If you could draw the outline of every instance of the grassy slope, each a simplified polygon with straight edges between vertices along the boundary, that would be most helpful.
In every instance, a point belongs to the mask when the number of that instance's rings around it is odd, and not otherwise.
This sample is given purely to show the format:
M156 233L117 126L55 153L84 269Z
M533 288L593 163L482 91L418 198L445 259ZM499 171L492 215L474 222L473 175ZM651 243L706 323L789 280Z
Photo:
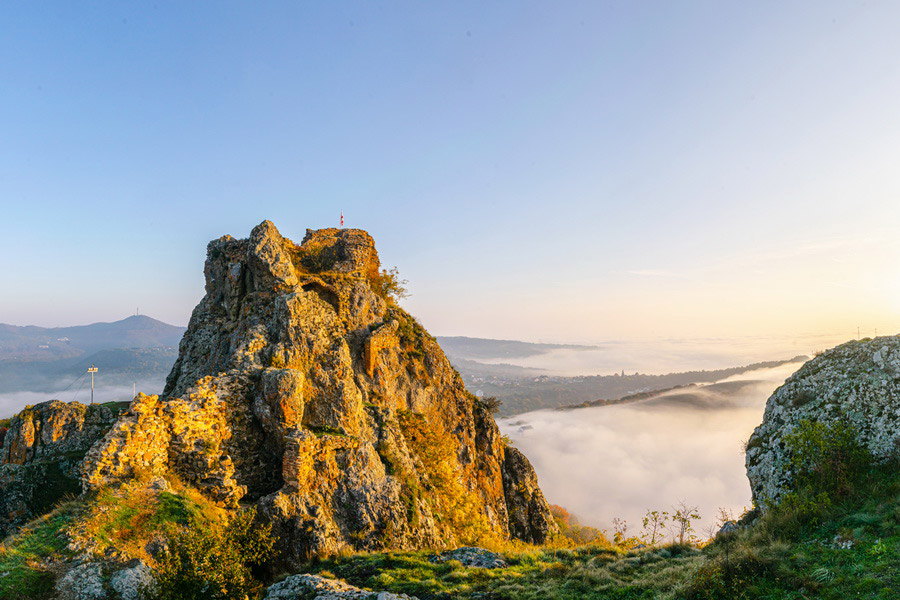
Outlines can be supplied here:
M537 549L504 553L510 567L492 570L465 568L457 563L430 563L427 553L362 554L313 563L308 570L341 578L360 587L406 593L426 599L475 598L498 600L551 600L648 598L691 599L897 599L900 588L900 478L895 467L871 471L867 480L845 501L800 517L793 509L773 510L753 524L700 550L677 546L625 552L597 544L568 549Z
M29 523L17 535L9 536L0 543L0 599L27 599L42 600L52 596L59 564L86 551L102 557L111 549L123 560L138 558L150 564L155 564L145 549L148 543L169 536L184 526L201 526L220 519L224 513L193 490L181 487L165 491L149 490L139 482L116 490L105 489L87 498L62 502L48 514Z
M0 546L0 598L45 598L52 592L55 576L48 564L51 560L67 558L71 553L66 548L68 540L64 530L85 511L84 503L79 501L63 503L50 513L31 522L16 535L6 538Z
M868 470L850 495L828 507L775 508L750 525L700 550L685 545L628 551L610 546L605 540L572 548L510 546L503 553L510 566L493 570L466 568L457 562L431 563L428 552L358 554L309 564L308 571L338 577L363 588L401 592L427 599L462 598L534 600L616 599L844 599L848 598L895 599L900 588L900 469L895 465ZM128 558L142 558L153 563L144 550L148 541L165 537L185 525L201 528L221 518L221 512L192 490L180 487L158 492L137 483L114 492L107 489L90 498L66 502L0 544L0 598L49 598L55 578L54 563L88 549L102 555L110 548Z

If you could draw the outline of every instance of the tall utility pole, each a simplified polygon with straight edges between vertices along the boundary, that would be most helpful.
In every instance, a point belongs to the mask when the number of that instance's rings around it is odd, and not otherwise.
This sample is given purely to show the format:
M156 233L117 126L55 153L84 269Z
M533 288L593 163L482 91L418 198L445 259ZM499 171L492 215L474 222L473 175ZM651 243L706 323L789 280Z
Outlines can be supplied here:
M91 374L91 404L94 404L94 374L98 372L98 368L93 365L86 371Z

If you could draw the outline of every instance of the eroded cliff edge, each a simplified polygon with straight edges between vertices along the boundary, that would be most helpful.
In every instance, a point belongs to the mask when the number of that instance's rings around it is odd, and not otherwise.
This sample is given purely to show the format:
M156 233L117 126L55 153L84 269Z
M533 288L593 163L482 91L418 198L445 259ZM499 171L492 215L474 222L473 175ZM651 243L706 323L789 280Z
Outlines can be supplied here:
M205 267L206 295L195 309L163 396L139 396L84 461L82 483L86 491L141 475L175 475L226 507L256 503L261 517L272 522L288 563L349 549L440 547L495 538L541 543L557 530L530 463L520 452L505 446L490 412L469 393L433 338L391 299L392 278L381 269L373 239L361 229L308 230L301 246L283 237L268 220L256 227L245 241L226 236L210 243Z

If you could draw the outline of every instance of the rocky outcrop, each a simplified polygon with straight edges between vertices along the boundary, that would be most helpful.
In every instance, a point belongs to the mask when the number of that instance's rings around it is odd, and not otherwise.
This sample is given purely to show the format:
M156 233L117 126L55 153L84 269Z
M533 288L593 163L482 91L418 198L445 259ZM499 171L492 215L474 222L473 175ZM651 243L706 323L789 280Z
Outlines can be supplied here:
M243 241L226 236L210 243L205 267L206 295L196 307L162 397L140 396L85 460L82 483L89 490L140 474L174 474L226 507L253 501L280 539L286 564L298 564L312 556L354 549L445 547L486 538L541 542L557 531L530 464L521 453L505 447L491 413L469 393L433 338L391 299L389 275L381 271L373 240L364 230L308 230L301 246L281 236L272 223L263 222Z
M550 512L543 508L549 506L538 485L536 474L527 458L516 448L506 446L502 466L502 476L509 517L509 530L512 537L524 540L544 540L557 531L558 527Z
M429 557L429 562L438 563L450 561L456 561L465 567L491 569L502 568L506 568L508 565L501 555L482 548L474 547L463 547L447 551Z
M140 561L133 561L129 566L106 561L87 560L83 562L76 561L69 563L58 563L54 566L56 570L68 568L56 581L55 588L56 593L55 600L139 600L146 597L146 590L153 590L154 580L152 569Z
M301 574L288 577L283 581L269 587L264 600L417 600L416 598L403 594L396 594L388 592L374 592L362 590L341 581L308 574Z
M66 494L80 493L80 464L88 449L106 434L122 409L117 405L86 405L53 400L27 408L11 419L9 428L0 444L0 538L29 520L46 512Z
M795 373L768 399L762 423L754 432L747 443L746 465L755 504L764 507L778 501L791 484L791 473L788 467L789 453L784 440L803 419L826 423L839 422L850 424L857 433L858 441L878 459L886 459L900 452L900 335L861 341L852 341L827 351L806 363Z

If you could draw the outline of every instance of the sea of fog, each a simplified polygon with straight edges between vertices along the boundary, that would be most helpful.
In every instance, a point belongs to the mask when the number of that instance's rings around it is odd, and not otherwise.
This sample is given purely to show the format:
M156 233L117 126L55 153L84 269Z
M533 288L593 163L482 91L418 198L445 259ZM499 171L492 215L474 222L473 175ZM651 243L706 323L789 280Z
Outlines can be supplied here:
M640 340L618 340L599 342L596 349L582 350L561 349L523 358L475 359L484 363L504 363L524 367L543 369L549 374L567 376L594 375L609 375L623 370L627 373L660 374L698 370L714 370L768 361L789 359L798 355L811 355L816 351L827 349L856 337L848 334L830 334L826 335L789 336L780 337L766 336L755 337L654 339Z
M794 363L777 368L752 371L717 384L674 391L651 401L565 411L538 411L497 420L501 430L530 459L538 474L539 482L549 502L563 506L586 523L612 532L613 518L626 519L629 536L639 532L643 515L649 510L669 510L681 500L698 507L703 520L695 528L703 538L721 507L737 516L752 503L744 468L743 444L761 420L766 399L800 364Z
M0 394L0 418L12 416L28 405L33 405L53 399L57 399L66 402L76 401L87 404L91 399L89 379L86 384L82 383L76 388L75 386L68 388L61 383L57 391L49 392L34 392L30 391L12 392L7 392ZM136 386L112 386L99 385L95 386L94 401L100 403L115 401L131 401L135 387L138 393L153 394L161 393L165 383L163 379L137 382Z

